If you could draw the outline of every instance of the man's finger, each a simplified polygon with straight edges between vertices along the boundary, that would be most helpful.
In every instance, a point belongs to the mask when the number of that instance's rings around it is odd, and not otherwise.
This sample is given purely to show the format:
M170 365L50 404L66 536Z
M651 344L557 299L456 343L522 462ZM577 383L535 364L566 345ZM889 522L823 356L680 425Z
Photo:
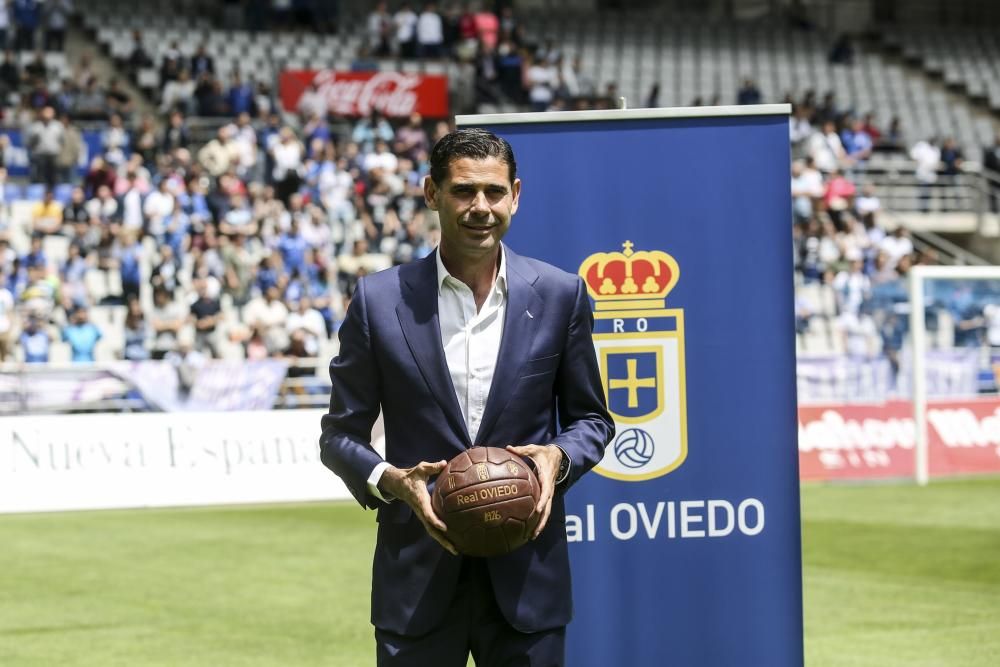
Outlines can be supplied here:
M446 550L453 555L458 555L456 548L448 541L444 534L425 522L423 522L428 534Z
M423 522L432 526L437 530L443 533L447 531L447 527L441 519L436 514L431 503L430 498L425 489L417 498L418 514Z

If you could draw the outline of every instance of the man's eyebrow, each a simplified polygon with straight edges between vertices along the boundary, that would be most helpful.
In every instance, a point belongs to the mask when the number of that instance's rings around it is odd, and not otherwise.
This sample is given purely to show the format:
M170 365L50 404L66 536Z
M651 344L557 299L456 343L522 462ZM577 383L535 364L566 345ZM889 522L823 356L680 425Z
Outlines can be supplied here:
M498 183L492 183L480 184L479 182L471 181L458 181L451 184L451 189L456 189L475 188L482 185L483 189L495 191L506 191L510 189L506 184Z

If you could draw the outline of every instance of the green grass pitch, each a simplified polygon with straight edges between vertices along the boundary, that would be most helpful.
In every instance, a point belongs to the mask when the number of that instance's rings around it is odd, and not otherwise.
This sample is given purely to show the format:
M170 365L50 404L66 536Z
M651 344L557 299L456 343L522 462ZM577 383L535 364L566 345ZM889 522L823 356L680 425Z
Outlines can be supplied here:
M68 513L0 516L0 666L95 665L103 666L255 665L360 667L373 664L372 633L367 617L374 516L349 503L307 505ZM807 666L995 667L1000 664L1000 479L938 482L923 490L909 485L804 486L802 495Z

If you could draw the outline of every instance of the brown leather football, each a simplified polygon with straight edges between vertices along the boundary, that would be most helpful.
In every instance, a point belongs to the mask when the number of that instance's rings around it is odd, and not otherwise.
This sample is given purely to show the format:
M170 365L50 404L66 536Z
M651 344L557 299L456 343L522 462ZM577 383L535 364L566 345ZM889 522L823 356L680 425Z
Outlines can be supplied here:
M537 526L540 516L535 510L540 492L540 486L534 471L523 458L504 449L493 447L474 447L453 458L437 478L432 496L432 504L436 513L447 526L446 536L461 554L478 557L488 557L506 554L527 542Z

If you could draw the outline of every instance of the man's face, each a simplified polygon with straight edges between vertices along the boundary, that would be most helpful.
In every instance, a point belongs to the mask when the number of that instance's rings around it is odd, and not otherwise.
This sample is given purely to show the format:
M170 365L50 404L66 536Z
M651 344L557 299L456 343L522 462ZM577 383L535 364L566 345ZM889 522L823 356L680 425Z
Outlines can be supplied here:
M444 255L454 261L473 260L494 253L510 225L511 218L517 212L521 182L517 178L512 185L508 179L508 164L493 157L482 160L463 157L450 162L448 177L438 185L430 177L425 180L425 199L428 207L438 212L441 225L441 244Z

